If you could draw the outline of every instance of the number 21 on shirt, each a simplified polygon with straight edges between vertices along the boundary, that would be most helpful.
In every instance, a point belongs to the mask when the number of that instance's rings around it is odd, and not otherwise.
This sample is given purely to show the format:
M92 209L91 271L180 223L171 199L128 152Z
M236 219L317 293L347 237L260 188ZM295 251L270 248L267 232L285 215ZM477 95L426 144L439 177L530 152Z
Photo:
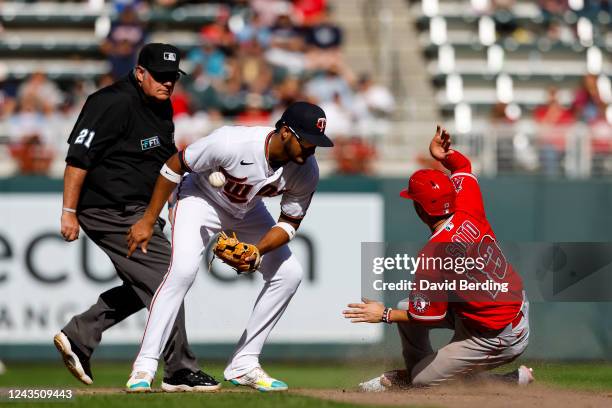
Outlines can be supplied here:
M74 142L74 144L82 144L86 147L89 148L93 139L95 135L95 131L91 131L88 129L82 129L77 137Z

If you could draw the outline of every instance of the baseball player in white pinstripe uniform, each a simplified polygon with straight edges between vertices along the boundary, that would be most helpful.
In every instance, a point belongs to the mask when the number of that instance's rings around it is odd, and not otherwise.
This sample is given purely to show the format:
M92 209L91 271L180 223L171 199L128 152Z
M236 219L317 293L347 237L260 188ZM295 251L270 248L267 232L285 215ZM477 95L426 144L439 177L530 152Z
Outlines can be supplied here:
M306 213L318 182L318 167L313 154L317 146L330 147L334 145L325 135L326 118L322 109L310 103L296 102L287 108L275 127L257 127L225 126L186 148L168 160L160 173L152 199L143 218L132 226L128 235L129 255L140 246L145 254L153 223L171 193L178 184L178 201L175 206L172 244L173 252L171 265L152 302L142 344L127 385L128 392L148 391L158 366L158 361L182 302L196 276L203 252L213 235L224 230L235 231L241 241L255 244L262 258L258 269L264 278L264 284L239 343L224 372L224 377L236 385L250 386L261 391L287 390L287 384L271 377L260 367L259 356L267 337L284 312L301 281L302 269L286 244L292 239ZM276 223L263 204L262 197L281 195L281 215Z

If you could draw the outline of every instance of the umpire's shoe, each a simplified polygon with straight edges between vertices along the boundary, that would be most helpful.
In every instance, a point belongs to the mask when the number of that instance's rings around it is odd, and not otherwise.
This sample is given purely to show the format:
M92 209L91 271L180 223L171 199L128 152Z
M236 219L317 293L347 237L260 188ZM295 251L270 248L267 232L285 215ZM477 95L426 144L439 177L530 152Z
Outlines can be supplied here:
M89 358L87 357L79 350L65 333L59 332L54 337L54 343L62 357L65 365L72 374L80 381L87 385L91 385L93 382L93 376L91 372Z
M181 369L169 377L164 378L161 387L163 391L168 392L212 392L221 388L221 384L218 382L211 376L200 370L195 373L188 369Z

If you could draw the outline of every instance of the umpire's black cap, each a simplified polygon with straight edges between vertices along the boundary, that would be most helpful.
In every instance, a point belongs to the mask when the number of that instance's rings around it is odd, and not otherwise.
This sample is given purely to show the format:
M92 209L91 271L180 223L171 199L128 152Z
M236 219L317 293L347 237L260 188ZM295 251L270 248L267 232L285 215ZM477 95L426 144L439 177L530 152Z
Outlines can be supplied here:
M300 137L317 146L324 147L331 147L335 145L324 133L326 126L326 117L325 113L319 106L306 102L293 102L284 112L281 118L276 124L277 129L284 125L288 127L292 131Z
M157 73L178 72L184 75L186 74L179 68L180 56L179 50L173 45L161 43L149 43L144 46L139 53L138 64L150 71Z

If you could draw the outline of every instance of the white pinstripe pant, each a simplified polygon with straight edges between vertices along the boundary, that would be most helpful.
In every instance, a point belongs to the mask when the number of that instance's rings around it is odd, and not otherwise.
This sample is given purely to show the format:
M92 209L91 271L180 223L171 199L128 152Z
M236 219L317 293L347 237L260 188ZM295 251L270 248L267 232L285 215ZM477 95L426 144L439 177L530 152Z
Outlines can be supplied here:
M168 339L181 304L196 277L204 250L212 236L221 230L234 230L242 241L256 243L275 223L262 201L242 219L237 219L194 193L190 196L188 186L186 194L182 192L176 208L173 232L173 254L170 268L153 299L140 351L133 365L133 373L144 370L154 376L157 369L158 361L164 346ZM263 258L260 269L265 283L256 301L246 327L224 373L226 379L234 378L244 374L259 365L259 355L269 334L284 312L302 279L302 268L286 245L266 254Z

